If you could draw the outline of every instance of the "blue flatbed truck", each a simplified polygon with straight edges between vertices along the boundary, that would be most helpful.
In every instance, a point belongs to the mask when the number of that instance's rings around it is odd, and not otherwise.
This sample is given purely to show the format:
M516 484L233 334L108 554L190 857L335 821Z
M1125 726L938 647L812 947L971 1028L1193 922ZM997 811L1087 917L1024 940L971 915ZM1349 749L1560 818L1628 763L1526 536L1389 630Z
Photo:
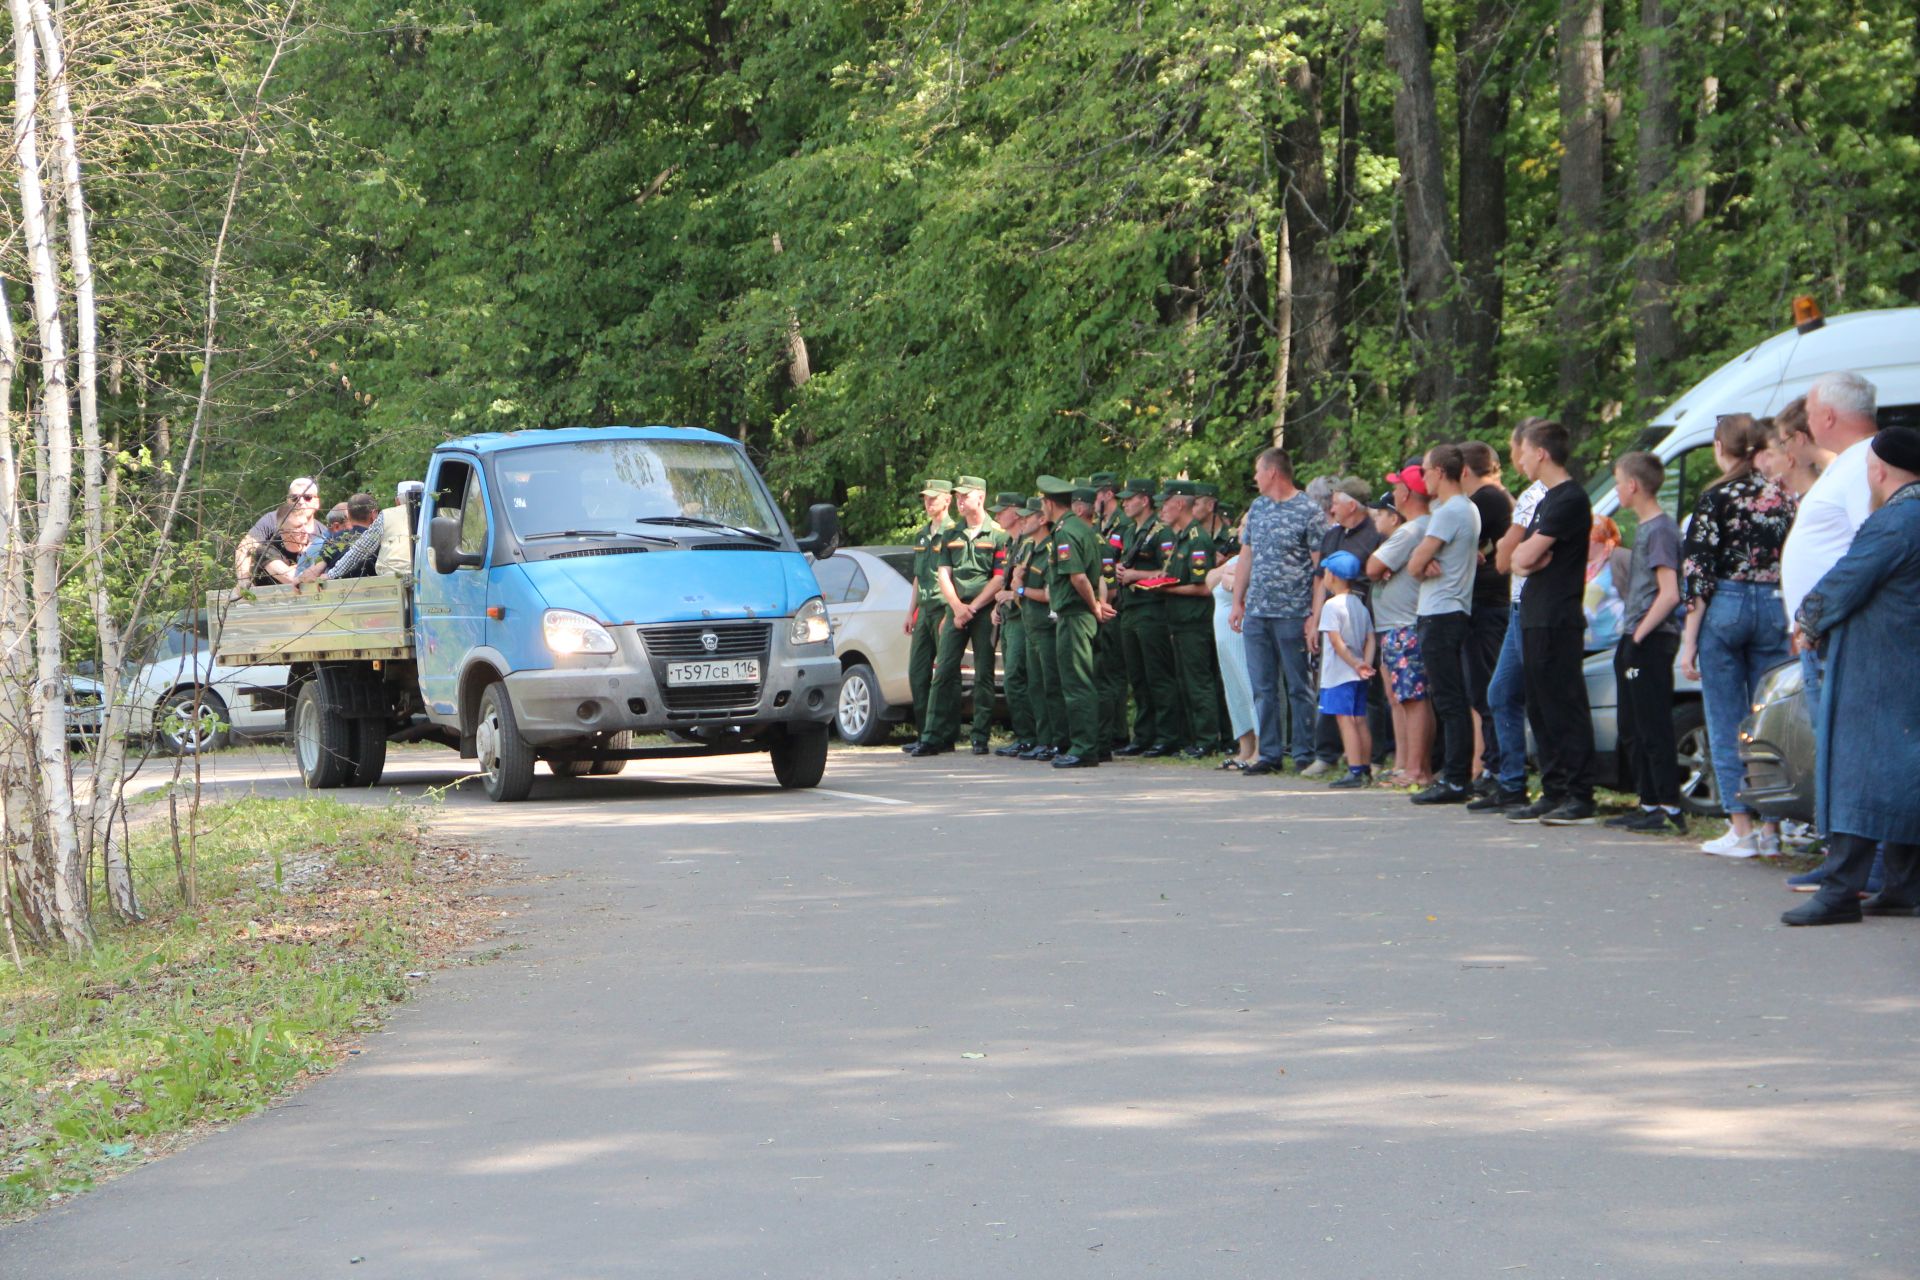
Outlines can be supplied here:
M296 759L307 787L369 786L380 779L389 742L437 741L478 762L483 790L496 802L527 798L540 760L556 775L615 774L636 759L765 752L782 786L813 787L822 779L841 673L810 557L830 556L839 531L834 507L814 506L806 535L795 537L741 446L713 432L675 427L603 427L479 434L449 441L433 451L417 516L403 506L386 513L381 572L373 576L209 594L216 657L225 664L287 664L286 703Z

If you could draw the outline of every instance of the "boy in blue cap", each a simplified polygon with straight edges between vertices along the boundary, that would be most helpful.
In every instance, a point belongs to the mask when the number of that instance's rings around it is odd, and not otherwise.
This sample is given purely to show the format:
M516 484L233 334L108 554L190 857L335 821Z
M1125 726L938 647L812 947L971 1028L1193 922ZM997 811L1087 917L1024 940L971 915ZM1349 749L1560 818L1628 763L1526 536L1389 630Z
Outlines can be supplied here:
M1351 551L1339 550L1328 556L1321 566L1328 594L1320 613L1319 630L1324 639L1321 661L1319 711L1335 718L1349 768L1347 774L1329 784L1331 789L1355 789L1371 785L1372 740L1368 720L1367 690L1374 673L1375 641L1370 614L1365 604L1353 593L1352 582L1364 574L1360 560Z

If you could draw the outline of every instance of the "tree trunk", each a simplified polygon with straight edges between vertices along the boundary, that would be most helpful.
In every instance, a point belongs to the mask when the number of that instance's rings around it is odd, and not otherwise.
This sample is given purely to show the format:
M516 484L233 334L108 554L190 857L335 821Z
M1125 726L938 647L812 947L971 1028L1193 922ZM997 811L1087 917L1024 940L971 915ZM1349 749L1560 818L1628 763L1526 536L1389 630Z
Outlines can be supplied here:
M794 389L802 389L811 377L810 357L801 328L796 309L790 308L787 337L789 382ZM784 252L781 236L776 232L772 238L772 251L777 256Z
M1290 373L1290 355L1293 338L1293 276L1291 232L1284 206L1280 214L1277 235L1279 242L1275 256L1276 281L1275 286L1275 368L1272 393L1269 439L1273 447L1285 447Z
M1332 252L1335 216L1323 144L1322 77L1317 67L1303 59L1286 76L1293 113L1278 129L1284 189L1282 196L1291 288L1284 298L1290 309L1291 349L1282 353L1289 367L1287 381L1298 389L1293 409L1287 416L1296 452L1305 457L1320 457L1351 421L1351 403L1348 385L1349 350L1342 318L1340 274Z
M52 895L52 917L40 922L48 934L76 953L92 945L93 933L87 904L85 869L76 832L67 747L58 600L62 545L70 529L73 456L70 396L58 274L49 232L37 140L38 55L30 0L9 0L15 38L15 157L21 201L21 229L31 276L42 386L38 418L38 483L35 500L40 516L32 557L33 623L37 668L31 702L41 797L39 845Z
M1393 113L1396 152L1400 162L1402 199L1405 212L1405 299L1418 368L1413 391L1431 429L1444 433L1451 427L1456 407L1458 335L1454 256L1448 222L1449 206L1423 0L1389 0L1386 9L1386 59L1398 80Z
M81 437L84 571L99 638L98 667L103 688L104 720L95 753L94 772L80 840L82 860L89 864L97 850L102 859L109 904L122 919L138 919L139 913L131 874L123 851L114 842L115 821L121 810L129 709L120 689L122 648L106 581L105 473L98 408L98 323L90 248L89 219L68 82L65 34L46 0L31 0L35 31L40 44L52 106L57 166L65 199L65 226L75 305L75 331Z
M1497 346L1503 320L1502 259L1507 241L1506 166L1501 143L1510 116L1514 43L1504 39L1510 17L1508 6L1493 0L1480 0L1457 43L1457 90L1459 105L1459 163L1458 217L1462 295L1460 320L1462 353L1460 391L1464 430L1485 432L1497 426L1494 387L1497 371Z
M1663 0L1642 0L1639 60L1639 104L1636 146L1636 229L1634 297L1635 387L1641 412L1652 412L1664 392L1664 373L1682 353L1682 338L1673 315L1672 296L1678 284L1675 251L1678 215L1672 184L1677 126L1670 42L1674 32L1671 14Z
M34 942L47 940L44 922L53 916L53 892L38 847L29 688L31 681L30 629L23 553L28 537L21 518L18 456L15 448L16 420L11 408L18 349L4 279L0 279L0 805L4 830L0 839L0 908L6 912L9 949L17 949L15 919Z
M1601 0L1562 0L1558 29L1561 162L1559 174L1559 227L1561 262L1557 317L1560 340L1559 393L1561 420L1577 440L1593 427L1596 404L1601 279L1604 137L1604 9Z
M1725 38L1725 13L1716 13L1710 17L1706 43L1709 69L1702 79L1700 97L1696 111L1696 137L1704 137L1706 123L1718 107L1720 82L1713 70L1712 60L1717 59ZM1705 182L1701 182L1689 189L1686 195L1683 217L1684 225L1689 229L1704 221L1708 194ZM1702 166L1700 172L1710 171L1710 166ZM1702 141L1697 144L1704 148L1706 144Z

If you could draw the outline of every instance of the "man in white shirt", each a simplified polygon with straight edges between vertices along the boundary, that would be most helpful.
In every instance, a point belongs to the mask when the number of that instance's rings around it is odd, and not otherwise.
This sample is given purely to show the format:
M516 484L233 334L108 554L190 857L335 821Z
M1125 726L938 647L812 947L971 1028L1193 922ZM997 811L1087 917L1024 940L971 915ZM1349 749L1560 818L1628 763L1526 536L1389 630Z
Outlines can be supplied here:
M1805 399L1809 433L1816 445L1834 457L1801 500L1781 557L1781 591L1794 651L1800 655L1805 686L1817 722L1824 672L1821 655L1810 647L1794 621L1802 602L1825 574L1847 553L1857 530L1871 512L1873 499L1866 467L1877 430L1877 389L1857 373L1846 371L1824 375L1813 383ZM1817 890L1837 864L1832 856L1818 868L1787 878L1789 886L1801 891ZM1883 854L1872 865L1868 889L1877 891L1884 879Z
M1806 595L1849 549L1855 532L1870 512L1872 499L1866 472L1870 441L1877 432L1875 386L1855 372L1837 372L1821 376L1808 391L1806 407L1813 442L1836 456L1802 499L1781 557L1782 596L1789 627Z

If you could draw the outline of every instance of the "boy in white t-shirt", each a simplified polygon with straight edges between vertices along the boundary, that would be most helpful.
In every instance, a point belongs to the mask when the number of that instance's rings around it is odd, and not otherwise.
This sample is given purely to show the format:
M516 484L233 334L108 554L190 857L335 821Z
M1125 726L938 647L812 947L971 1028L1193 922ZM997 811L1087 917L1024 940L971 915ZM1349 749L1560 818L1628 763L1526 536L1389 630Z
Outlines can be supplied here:
M1327 557L1320 568L1326 579L1328 595L1321 612L1318 628L1324 639L1321 662L1319 712L1335 717L1349 769L1347 774L1328 785L1334 789L1357 789L1371 784L1372 739L1368 722L1367 687L1374 674L1375 642L1369 610L1352 591L1352 582L1363 574L1361 562L1353 553L1342 550Z

